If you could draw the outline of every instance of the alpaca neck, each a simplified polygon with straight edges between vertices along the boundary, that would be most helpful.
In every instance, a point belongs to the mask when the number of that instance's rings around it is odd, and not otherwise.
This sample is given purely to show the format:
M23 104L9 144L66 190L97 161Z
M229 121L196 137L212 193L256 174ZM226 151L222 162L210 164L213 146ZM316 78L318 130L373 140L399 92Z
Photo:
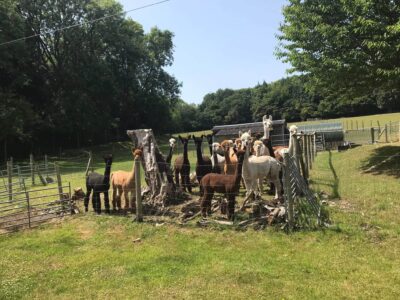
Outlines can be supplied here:
M170 163L172 158L173 152L173 148L174 147L170 146L169 153L166 159L166 161L169 165Z
M275 155L272 147L272 143L270 139L263 139L263 141L262 141L265 147L267 147L267 148L269 152L271 157L275 158Z
M244 159L243 155L242 157L238 159L238 163L237 167L235 171L235 187L239 187L242 176L242 168Z
M196 152L198 164L200 164L203 160L201 149L201 144L196 144Z
M269 139L270 137L270 129L265 126L264 129L264 137L262 138L266 139Z
M188 161L188 147L187 143L184 144L183 157L184 161Z
M110 178L111 164L108 164L107 162L104 174L104 182L108 182Z
M228 150L229 151L224 151L225 161L228 166L231 162L230 155L230 151Z

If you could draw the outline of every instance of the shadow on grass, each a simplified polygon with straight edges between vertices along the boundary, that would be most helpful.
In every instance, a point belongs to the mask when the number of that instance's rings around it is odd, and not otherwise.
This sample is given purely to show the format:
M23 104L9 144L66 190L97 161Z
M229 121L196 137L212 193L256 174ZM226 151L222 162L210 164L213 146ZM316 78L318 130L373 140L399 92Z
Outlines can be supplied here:
M329 167L332 173L333 177L333 182L331 186L332 188L332 192L331 197L335 199L340 199L339 188L339 179L333 165L332 160L332 154L330 150L329 153Z
M400 146L384 146L382 147L376 148L368 158L362 162L361 170L366 173L369 173L375 175L387 175L392 176L396 178L400 178Z

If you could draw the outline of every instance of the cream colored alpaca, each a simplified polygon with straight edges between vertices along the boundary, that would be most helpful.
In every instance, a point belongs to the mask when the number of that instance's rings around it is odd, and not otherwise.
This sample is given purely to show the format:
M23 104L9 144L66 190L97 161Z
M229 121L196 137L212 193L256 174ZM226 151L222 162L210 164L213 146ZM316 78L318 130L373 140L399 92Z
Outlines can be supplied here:
M131 172L121 171L121 170L111 173L111 184L113 188L113 197L112 202L113 208L115 211L117 206L120 211L121 207L121 198L123 193L125 200L125 204L124 209L128 210L134 207L135 199L135 182L134 163ZM137 155L142 155L138 151L142 151L132 149L133 158Z
M220 153L223 153L223 150L220 144L216 142L215 141L212 145L212 162L213 172L220 173L222 174L224 171L225 157Z
M266 176L269 181L274 182L275 188L275 198L277 199L281 197L281 186L279 178L279 173L281 169L281 165L277 160L272 157L268 156L260 156L250 155L250 149L251 131L243 134L241 138L242 140L243 147L246 147L246 153L245 158L243 164L243 170L242 175L245 183L246 191L246 202L252 193L254 193L256 197L261 195L262 191L260 188L259 184Z

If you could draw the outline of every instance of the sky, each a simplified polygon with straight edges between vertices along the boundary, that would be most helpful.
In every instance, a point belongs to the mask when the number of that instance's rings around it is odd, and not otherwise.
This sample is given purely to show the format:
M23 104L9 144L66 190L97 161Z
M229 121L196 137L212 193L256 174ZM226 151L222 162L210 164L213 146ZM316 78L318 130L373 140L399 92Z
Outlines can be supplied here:
M206 94L214 92L219 89L230 88L235 89L252 87L264 81L271 82L287 76L286 70L289 66L284 64L275 57L274 52L278 44L276 37L279 25L283 20L281 10L286 1L282 0L172 0L158 5L128 13L129 17L142 24L146 32L155 26L163 30L171 30L174 34L174 64L166 70L182 83L181 92L181 97L185 102L200 104ZM119 0L125 11L155 2L158 0Z

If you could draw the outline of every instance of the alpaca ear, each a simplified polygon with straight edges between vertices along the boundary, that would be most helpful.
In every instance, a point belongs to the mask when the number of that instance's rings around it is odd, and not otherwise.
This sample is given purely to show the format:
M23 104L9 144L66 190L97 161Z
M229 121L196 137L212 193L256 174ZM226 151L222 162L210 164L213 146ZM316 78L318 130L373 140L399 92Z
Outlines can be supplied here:
M178 137L183 144L183 140L181 136L179 134Z
M269 115L269 120L272 121L272 115Z
M239 130L239 139L242 135L242 132L243 131Z
M250 130L249 128L248 133L251 137L251 129Z
M267 120L267 116L265 114L263 117L263 121L266 121Z

